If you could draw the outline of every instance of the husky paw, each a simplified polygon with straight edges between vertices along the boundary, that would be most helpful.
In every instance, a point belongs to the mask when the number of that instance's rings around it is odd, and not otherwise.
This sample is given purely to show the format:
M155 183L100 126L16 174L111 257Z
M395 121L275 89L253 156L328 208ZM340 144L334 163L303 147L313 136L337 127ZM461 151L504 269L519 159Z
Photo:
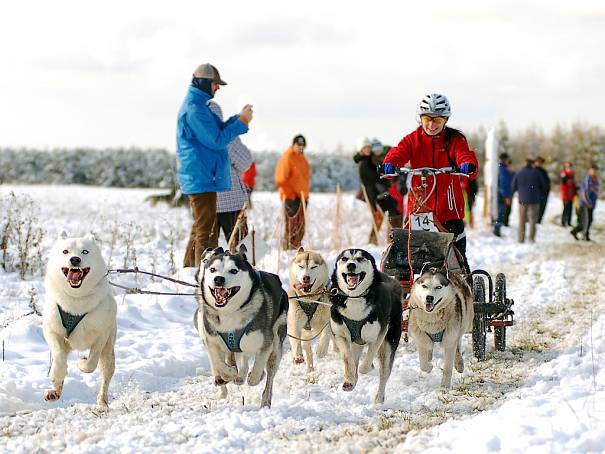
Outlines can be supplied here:
M97 399L97 405L99 409L103 411L108 410L108 402L106 396L99 396Z
M420 367L421 371L428 373L432 372L433 366L431 363L427 363L425 364L420 364Z
M345 391L352 391L354 388L355 387L353 383L348 382L344 382L342 386L342 389Z
M49 401L54 401L58 400L61 396L61 390L52 389L51 390L47 390L44 395L44 400Z
M359 368L359 372L362 374L366 374L370 372L370 371L374 369L374 367L372 363L366 364L365 362L361 364Z
M293 358L293 363L296 364L300 364L304 363L304 358L301 354L301 356L297 356Z
M234 380L234 384L239 385L243 385L245 381L245 378L243 377L239 377L239 376Z
M254 376L253 376L252 372L248 375L247 382L249 386L255 386L259 384L264 378L265 377L265 373L263 370L262 372L258 378Z
M229 381L230 380L225 380L221 377L219 376L215 376L214 381L215 385L218 386L222 386L226 385Z
M77 363L80 370L85 373L93 373L96 368L96 366L92 366L90 365L87 357L81 357L83 358L79 358Z
M326 356L327 355L328 347L329 346L322 347L318 346L316 350L316 355L320 358L322 358Z
M237 368L234 366L229 366L225 365L219 372L220 377L226 382L229 382L234 380L238 377Z

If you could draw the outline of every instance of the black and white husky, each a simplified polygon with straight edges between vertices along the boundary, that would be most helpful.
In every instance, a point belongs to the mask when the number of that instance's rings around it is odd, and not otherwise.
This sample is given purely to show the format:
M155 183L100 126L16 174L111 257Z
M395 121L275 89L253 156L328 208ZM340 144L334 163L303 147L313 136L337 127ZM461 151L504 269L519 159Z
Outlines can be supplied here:
M377 356L379 364L379 387L374 400L378 404L384 402L385 386L390 375L395 355L400 339L402 330L401 326L402 312L401 300L402 294L400 285L393 279L378 270L374 258L366 251L359 249L346 249L337 258L331 280L331 325L336 345L344 361L344 377L343 390L352 391L357 383L359 359L364 348L367 345L367 353L359 369L360 373L366 373L371 369L373 359Z
M243 384L246 379L249 386L256 386L266 374L266 381L260 405L270 407L271 403L273 383L281 358L286 329L288 298L277 275L254 269L246 258L244 249L235 255L218 247L211 256L206 256L206 260L200 273L201 278L200 285L196 293L199 307L194 318L194 323L207 348L215 383L220 389L220 397L227 397L226 383L233 381L237 384ZM254 363L250 372L248 362L254 356ZM230 358L235 358L235 365Z

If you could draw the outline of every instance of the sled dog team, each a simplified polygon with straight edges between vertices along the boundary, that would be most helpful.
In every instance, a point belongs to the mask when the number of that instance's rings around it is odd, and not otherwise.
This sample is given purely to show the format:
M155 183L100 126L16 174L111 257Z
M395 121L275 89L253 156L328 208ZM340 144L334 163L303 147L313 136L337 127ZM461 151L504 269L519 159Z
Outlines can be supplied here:
M243 246L238 252L225 251L221 248L206 250L197 277L199 285L195 293L198 305L193 322L207 349L215 384L221 397L227 397L227 383L256 385L265 380L260 406L270 407L274 379L281 360L285 337L289 336L293 363L305 363L309 372L315 367L311 341L318 337L316 356L325 357L331 340L344 363L343 391L353 391L361 374L367 373L377 364L380 383L373 402L384 403L386 383L390 375L402 332L402 288L396 280L379 271L372 255L361 249L346 249L339 254L331 274L326 263L319 253L300 248L290 263L288 292L283 290L279 276L255 268L249 263ZM89 373L99 368L102 377L96 404L107 407L107 388L114 372L117 306L107 279L107 267L92 236L68 239L64 234L51 249L45 280L47 296L43 322L43 331L51 352L50 381L53 387L44 394L44 400L53 401L60 399L67 370L67 357L71 350L90 351L76 363L81 371ZM421 371L431 372L434 343L442 343L444 354L443 387L450 387L453 366L462 373L461 337L472 328L473 304L470 287L456 274L433 268L423 270L411 289L410 300L409 333L416 342Z

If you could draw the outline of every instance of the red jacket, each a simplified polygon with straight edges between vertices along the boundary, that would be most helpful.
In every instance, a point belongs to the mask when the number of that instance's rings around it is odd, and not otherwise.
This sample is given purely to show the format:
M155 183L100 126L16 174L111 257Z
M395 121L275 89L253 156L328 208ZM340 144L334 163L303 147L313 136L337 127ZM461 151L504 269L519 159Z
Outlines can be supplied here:
M568 169L564 169L560 171L561 182L560 187L561 193L561 197L562 201L567 202L573 201L576 194L576 184L573 171Z
M466 140L463 136L446 127L441 134L434 136L427 135L420 126L413 132L404 137L396 147L391 148L385 158L384 163L389 162L398 167L403 167L409 162L412 169L422 167L431 167L435 168L448 167L453 165L458 166L466 162L474 164L477 169L469 178L474 179L478 176L478 163L475 153L470 149ZM442 223L457 219L464 219L465 206L460 179L465 177L442 174L437 176L437 182L435 190L426 204L433 212L436 219ZM413 193L408 191L408 210L412 209L414 201ZM420 183L420 175L413 178L413 187ZM430 188L433 184L430 177L427 182ZM446 152L446 134L448 146Z
M255 162L253 161L248 169L242 173L242 183L249 189L254 189L255 185L255 178L257 173L256 170Z

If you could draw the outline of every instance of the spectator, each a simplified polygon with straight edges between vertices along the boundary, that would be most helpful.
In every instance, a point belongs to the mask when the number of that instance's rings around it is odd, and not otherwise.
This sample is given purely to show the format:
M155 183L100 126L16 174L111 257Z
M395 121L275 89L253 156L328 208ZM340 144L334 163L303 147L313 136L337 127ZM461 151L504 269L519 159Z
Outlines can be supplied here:
M571 232L575 239L578 240L577 234L582 232L584 240L590 241L590 235L589 233L593 218L593 212L597 203L599 187L598 174L598 168L594 163L589 169L587 175L582 179L578 194L579 212L577 218L577 226Z
M526 166L522 169L514 176L512 190L513 188L513 194L518 191L519 216L518 235L518 242L523 244L525 237L526 223L529 223L529 227L528 238L531 243L535 242L536 226L538 216L540 197L544 190L546 184L541 173L537 169L533 167L534 159L526 159Z
M283 241L283 249L297 249L301 244L305 231L305 211L303 204L307 205L310 187L310 167L304 155L304 150L306 146L306 140L303 135L299 134L294 137L292 145L284 152L275 169L275 183L279 189L280 197L284 203L285 223L285 235Z
M507 210L510 214L510 208L512 204L513 186L512 186L514 175L509 167L510 163L510 157L507 152L502 152L499 157L500 160L498 170L498 194L497 198L498 208L498 214L494 224L493 234L497 236L501 236L501 229L502 225L508 226L508 219Z
M535 161L534 166L542 175L544 181L546 185L540 197L540 201L537 224L541 224L544 214L549 194L551 187L550 179L548 175L548 172L544 169L543 165L545 161L541 156L538 156Z
M474 179L478 173L478 163L475 153L469 148L466 138L460 131L445 126L451 115L451 107L447 97L441 94L432 93L424 97L420 102L416 111L419 127L401 140L398 145L390 149L384 160L383 169L385 174L392 174L396 166L402 167L409 163L412 169L423 167L445 167L458 166L462 172ZM437 175L435 189L426 202L426 206L433 208L434 222L455 235L455 246L462 255L464 267L470 278L470 269L466 257L466 237L464 227L464 200L459 176L447 174ZM408 194L408 210L412 209L416 201L411 190ZM414 177L417 182L421 177Z
M248 197L249 207L252 208L252 200L251 195L254 189L255 185L255 179L257 174L256 170L256 166L253 160L251 164L247 170L243 172L242 177L242 181L248 192Z
M237 137L227 145L230 163L231 190L217 193L217 218L220 229L223 231L227 245L229 250L234 251L236 246L247 234L247 228L245 214L243 212L238 226L238 233L233 236L233 241L230 240L237 221L246 201L248 200L248 193L245 186L243 185L241 175L251 165L252 159L250 151L241 141L239 137ZM210 101L208 105L213 113L222 121L223 117L222 110L216 101Z
M560 185L561 197L563 204L562 221L561 219L562 226L572 226L572 218L573 202L576 195L576 184L573 169L573 164L570 162L565 162L563 168L560 173Z
M218 224L216 210L216 193L231 189L229 157L227 146L234 138L248 131L248 124L252 119L253 113L251 105L245 105L239 115L234 115L225 122L221 121L210 109L207 103L225 83L220 77L218 70L208 62L197 67L193 75L193 79L178 114L177 125L177 178L183 194L188 195L193 218L193 223L183 262L185 267L199 266L202 253L208 247L218 247Z
M359 152L354 157L354 161L359 163L359 172L360 180L365 192L364 201L368 202L373 218L373 224L368 242L371 244L377 244L377 232L379 232L383 221L383 213L388 213L389 230L395 227L401 227L403 218L397 207L397 202L392 196L389 190L391 185L389 181L380 178L378 168L382 163L385 156L383 144L374 138L370 145L363 141L363 145Z

